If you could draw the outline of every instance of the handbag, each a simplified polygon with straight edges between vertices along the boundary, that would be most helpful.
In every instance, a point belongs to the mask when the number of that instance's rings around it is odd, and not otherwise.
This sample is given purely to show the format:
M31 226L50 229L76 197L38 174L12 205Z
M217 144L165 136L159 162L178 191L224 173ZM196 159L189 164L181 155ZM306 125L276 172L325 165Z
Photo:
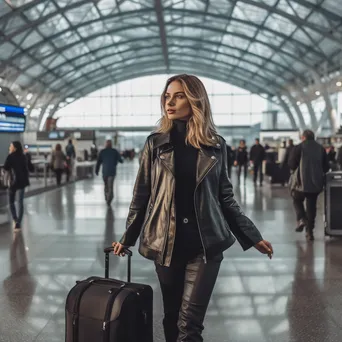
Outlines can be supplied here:
M13 169L8 170L2 169L1 171L0 180L1 186L4 188L10 188L15 184L16 180L16 178L15 173Z

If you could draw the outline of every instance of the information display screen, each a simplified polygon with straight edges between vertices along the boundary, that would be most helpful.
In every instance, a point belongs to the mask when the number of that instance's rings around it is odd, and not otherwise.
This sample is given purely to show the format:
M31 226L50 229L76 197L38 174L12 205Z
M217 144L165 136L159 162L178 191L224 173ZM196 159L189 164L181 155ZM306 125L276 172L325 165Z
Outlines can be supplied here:
M3 132L23 132L25 131L26 121L25 109L24 108L15 106L0 104L0 133Z

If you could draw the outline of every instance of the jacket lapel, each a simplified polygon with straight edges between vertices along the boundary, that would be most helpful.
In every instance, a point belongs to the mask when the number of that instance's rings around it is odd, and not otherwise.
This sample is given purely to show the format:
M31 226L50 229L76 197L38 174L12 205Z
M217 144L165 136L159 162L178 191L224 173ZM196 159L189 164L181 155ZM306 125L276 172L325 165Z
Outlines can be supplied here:
M221 146L218 144L212 147L206 146L202 146L198 153L197 164L196 177L196 181L197 185L199 184L210 170L218 161L216 156L213 150L220 150ZM174 157L174 151L171 142L170 138L170 134L161 134L156 137L154 147L158 152L158 157L163 165L175 176Z
M208 150L203 148L199 151L198 155L197 164L197 173L196 180L197 186L203 180L206 175L210 170L217 162L217 158L212 152L210 155L210 150Z

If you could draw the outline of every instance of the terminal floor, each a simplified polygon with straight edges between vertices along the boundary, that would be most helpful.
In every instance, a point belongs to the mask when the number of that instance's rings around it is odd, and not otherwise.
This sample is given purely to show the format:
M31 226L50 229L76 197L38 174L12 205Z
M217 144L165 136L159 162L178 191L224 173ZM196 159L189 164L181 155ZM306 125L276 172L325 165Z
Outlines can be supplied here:
M274 258L270 260L253 249L244 253L237 243L225 253L225 257L206 317L204 336L205 342L279 342L286 341L307 342L342 341L342 242L338 239L326 239L323 233L322 211L319 212L316 233L316 241L307 244L303 234L294 233L295 218L287 190L283 188L272 188L268 185L255 188L249 180L245 187L235 185L236 196L247 214L254 220L266 239L270 240L274 247ZM1 287L0 292L0 342L64 342L64 307L66 295L76 280L104 273L102 249L114 240L119 239L125 228L125 221L131 197L137 164L128 162L120 167L115 187L116 197L112 207L108 209L104 202L101 179L82 181L27 199L22 233L13 233L9 223L0 226ZM155 291L154 308L155 332L155 342L164 342L162 327L162 303L153 263L135 253L133 267L133 281L151 284ZM125 278L125 259L111 257L111 275L116 278Z

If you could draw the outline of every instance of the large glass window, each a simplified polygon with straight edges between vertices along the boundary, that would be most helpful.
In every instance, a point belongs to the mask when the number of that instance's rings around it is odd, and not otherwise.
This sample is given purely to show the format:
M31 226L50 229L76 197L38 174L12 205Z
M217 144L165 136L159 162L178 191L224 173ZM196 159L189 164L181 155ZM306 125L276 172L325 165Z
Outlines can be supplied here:
M118 127L148 127L155 126L161 115L160 102L160 96L169 75L156 75L129 80L98 90L60 109L55 113L54 117L59 119L57 123L57 127L81 127L85 128ZM212 108L214 120L217 126L249 126L261 122L262 114L267 108L267 100L257 95L252 94L245 90L223 82L205 78L201 78L208 92Z

